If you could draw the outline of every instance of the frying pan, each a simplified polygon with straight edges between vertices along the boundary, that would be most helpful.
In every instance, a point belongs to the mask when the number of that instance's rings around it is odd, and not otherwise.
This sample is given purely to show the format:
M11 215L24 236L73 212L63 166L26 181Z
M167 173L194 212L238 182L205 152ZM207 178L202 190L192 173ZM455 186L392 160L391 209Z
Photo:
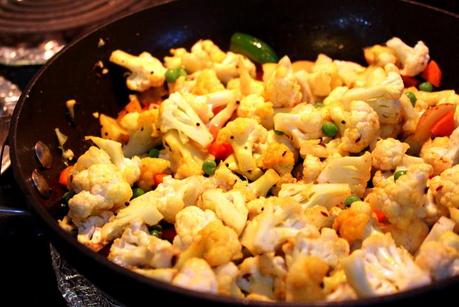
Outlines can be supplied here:
M53 243L68 261L104 291L124 303L140 305L157 303L165 301L169 304L235 304L262 305L266 303L244 301L179 288L135 274L110 262L102 255L92 252L58 227L56 220L64 215L66 210L59 204L64 191L58 183L58 173L64 166L59 158L60 154L53 128L59 127L63 133L69 136L67 147L72 148L77 156L83 153L89 146L83 142L84 135L96 135L99 131L98 121L92 116L93 112L115 115L127 101L128 92L124 83L123 71L109 64L107 60L112 50L119 48L136 54L146 50L158 57L164 56L170 48L181 46L190 47L197 39L210 38L224 49L228 49L228 42L232 33L238 31L250 33L268 42L280 55L287 54L294 59L314 59L320 51L334 58L364 63L361 48L383 42L393 36L400 36L410 45L421 39L430 47L430 53L444 70L444 88L459 88L459 63L457 54L459 49L459 16L408 1L358 0L283 1L241 0L224 1L190 0L163 4L123 18L102 27L74 42L43 67L27 87L18 103L12 120L9 138L14 175L28 201L30 208L42 223ZM459 276L413 290L394 295L343 303L347 305L379 304L422 297L422 301L442 299L446 292L458 289ZM49 146L54 159L51 169L41 169L34 155L33 147L38 140ZM53 191L49 197L42 197L33 186L31 176L34 169L39 169ZM78 103L74 122L69 121L64 102L74 98ZM109 70L109 75L100 75L94 68L97 61L102 61ZM101 37L105 42L105 46L97 46Z

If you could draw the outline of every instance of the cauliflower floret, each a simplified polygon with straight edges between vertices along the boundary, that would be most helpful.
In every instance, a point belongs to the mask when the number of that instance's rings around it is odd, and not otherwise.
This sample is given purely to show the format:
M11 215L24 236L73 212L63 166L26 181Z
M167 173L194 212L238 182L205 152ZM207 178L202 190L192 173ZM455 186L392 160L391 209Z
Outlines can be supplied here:
M222 265L242 257L241 245L238 239L238 236L234 230L226 226L224 226L220 220L217 219L210 222L202 229L198 233L193 239L191 244L180 256L177 263L177 267L180 268L191 258L197 257L202 258L212 267Z
M318 301L324 299L325 295L321 286L324 278L329 270L329 266L324 261L317 257L301 255L301 256L297 258L289 268L286 279L286 301L290 302L294 301L303 302L309 302Z
M353 203L349 209L341 211L341 212L334 221L333 227L343 239L346 239L351 244L361 242L371 234L376 228L377 221L369 204L359 201Z
M240 69L240 77L235 79L231 79L227 84L227 89L233 90L237 93L237 97L242 98L251 95L263 96L264 92L264 83L261 81L252 78L250 74L246 70Z
M259 95L252 94L245 97L241 100L239 105L237 109L237 116L240 117L252 118L262 125L267 129L273 129L273 104L270 102L266 102L263 97Z
M254 255L273 251L288 239L295 236L299 232L301 228L306 227L306 222L301 205L292 199L288 198L273 198L263 207L263 211L248 222L241 238L242 245L248 249Z
M378 115L366 102L356 100L345 105L338 103L332 104L330 107L330 115L332 119L338 126L342 136L339 148L343 151L353 153L358 153L368 146L378 137L380 125L379 122Z
M211 93L220 91L225 89L223 85L218 78L214 70L210 69L205 69L195 73L196 75L196 81L194 86L192 89L192 93L196 95L203 95Z
M173 241L174 245L178 247L182 251L186 249L192 243L193 239L199 232L202 229L209 223L217 219L217 218L214 212L210 210L203 210L198 207L194 206L189 206L184 208L177 213L174 226L177 234Z
M450 230L440 235L439 237L422 245L416 258L416 264L423 269L429 272L433 280L440 280L450 276L459 275L459 235Z
M86 152L79 157L73 168L72 174L82 171L89 168L91 166L97 164L111 164L111 159L110 157L105 151L94 146L91 146Z
M155 269L135 268L131 268L132 270L133 271L139 274L146 276L146 277L158 280L165 282L172 283L173 277L177 274L177 270L173 268L161 268Z
M389 222L395 225L400 229L407 229L412 221L416 216L417 212L426 202L425 190L428 179L432 172L432 167L424 163L410 165L406 170L406 174L399 177L396 181L391 177L380 182L365 198L365 202L369 203L373 209L381 211Z
M409 147L409 145L400 141L396 139L390 138L382 139L377 141L375 147L371 153L373 167L380 170L387 171L396 169L398 166L402 164L405 154Z
M265 96L266 100L272 102L274 107L293 107L302 101L301 87L295 77L292 69L290 59L285 55L279 62L267 79L265 83Z
M362 156L353 157L349 156L336 158L331 158L327 159L325 167L317 179L317 182L322 183L347 183L351 189L353 194L360 196L362 196L365 191L367 184L371 176L371 155L369 152L365 152Z
M414 254L419 248L429 232L429 228L427 224L423 220L419 218L414 218L410 220L408 231L407 232L407 228L401 228L397 225L387 225L382 227L385 232L390 232L392 236L397 245L402 247L412 254Z
M170 162L164 159L147 157L141 159L140 171L140 175L139 179L137 183L138 186L145 191L151 190L155 184L154 176L157 174L163 174L169 172Z
M338 207L342 207L346 198L351 195L351 190L348 184L340 183L307 184L296 183L290 184L283 184L278 194L279 198L291 198L300 204L305 209L318 205L323 206L329 209L336 206Z
M360 100L366 102L378 115L380 125L392 125L396 124L400 121L401 113L401 106L399 99L403 91L404 87L403 81L399 74L394 72L389 72L383 81L375 85L362 88L353 88L344 93L342 97L342 102L349 103L353 101Z
M249 257L245 258L243 262L239 266L240 273L237 282L237 284L244 292L254 294L261 295L268 298L273 298L274 284L273 277L267 274L262 274L260 267L260 255L255 257Z
M375 232L363 242L361 249L355 251L347 258L343 262L343 266L348 281L357 293L359 297L368 297L380 295L390 294L420 286L430 283L430 278L428 273L417 266L414 262L411 255L405 249L397 247L389 234L384 235L378 232Z
M245 200L243 194L238 191L223 192L221 189L212 189L204 192L201 196L198 206L203 209L209 209L215 212L218 218L227 226L232 228L239 236L242 232L246 223L248 214L248 210L245 205Z
M202 164L206 159L206 155L195 147L189 142L183 143L180 139L178 132L174 131L168 131L163 137L163 141L166 147L168 147L170 151L171 170L175 175L176 178L184 178L195 175L200 175L203 173L202 168Z
M216 187L219 188L223 189L224 191L228 191L232 189L235 184L241 181L241 179L228 168L225 164L226 163L220 163L211 179L214 180Z
M342 210L337 207L335 207L329 210L325 207L320 205L315 205L304 210L305 219L307 220L308 224L315 226L319 230L325 227L332 228L333 222L336 217L338 209Z
M313 256L319 258L331 267L336 267L339 263L340 259L349 255L350 247L347 241L337 236L335 230L328 228L323 228L321 232L313 231L299 232L295 237L291 238L281 247L284 252L287 265L292 266L295 261L300 257L305 256Z
M129 131L129 139L127 143L123 148L123 152L126 157L131 157L135 155L140 155L145 153L159 143L160 139L159 119L160 115L159 108L155 107L154 108L140 112L137 120L136 129Z
M263 152L260 158L260 162L259 166L265 169L273 169L280 175L290 174L294 166L295 162L295 157L294 153L290 149L290 148L281 143L273 142L268 144L266 149Z
M216 45L210 40L200 40L194 44L191 49L191 52L187 52L184 48L171 49L172 57L164 57L165 64L167 68L177 68L184 67L188 73L192 73L206 68L210 68L214 62L221 62L225 57L225 53Z
M396 64L397 60L397 59L393 50L388 47L379 45L375 45L370 47L364 48L364 56L368 64L383 67L388 64Z
M303 173L302 171L303 176L302 180L306 183L311 183L315 182L322 171L324 169L325 165L319 158L313 155L305 155L303 162Z
M177 130L182 139L188 138L194 141L203 148L206 148L213 140L212 134L211 134L206 126L187 101L185 96L179 93L173 93L166 100L161 103L160 116L161 121L160 126L162 132L165 133L173 129Z
M293 108L289 113L278 113L274 115L274 126L276 130L281 131L293 138L293 143L296 148L300 148L303 142L307 140L320 138L323 135L322 130L322 124L325 119L321 111L310 104L302 103Z
M250 77L255 77L256 73L256 66L249 59L242 55L231 52L228 52L223 60L219 63L215 63L213 67L218 77L222 82L227 83L232 79L242 76L242 72L247 72Z
M336 60L332 62L336 65L337 69L337 72L339 77L343 82L345 86L352 87L355 83L361 74L365 72L365 68L362 66L354 62L346 61L342 61Z
M448 168L451 167L459 162L459 129L455 129L452 134L448 137L438 137L429 140L423 145L421 149L420 156L424 161L432 166L434 170L434 175L438 175Z
M323 290L326 295L326 301L337 301L352 300L357 299L357 295L354 290L347 281L346 276L343 270L339 269L334 271L331 276L328 276L323 279L324 288Z
M120 50L114 50L110 57L110 61L125 68L130 70L131 72L126 81L127 87L131 90L142 92L152 87L158 87L162 86L165 80L165 74L166 70L160 61L147 52L143 52L137 56L132 55Z
M243 299L244 295L236 283L237 279L240 274L238 267L232 262L219 266L214 269L214 272L216 276L218 285L218 292L219 294Z
M459 208L459 195L457 192L457 187L459 183L459 164L454 166L443 171L439 176L432 178L429 184L429 188L436 204L448 208Z
M95 251L98 251L104 246L102 241L101 230L103 225L107 223L109 219L113 216L113 213L109 211L103 211L100 215L92 216L76 225L78 229L78 233L77 238L79 242L85 245Z
M388 47L396 54L397 58L403 66L400 74L407 76L415 76L420 73L424 71L430 59L428 47L421 41L418 41L413 48L404 43L402 40L396 37L394 37L385 43Z
M216 294L218 289L218 284L217 279L214 273L209 265L205 260L198 258L190 258L184 263L179 271L175 276L172 281L173 285L185 288L192 290L197 291Z
M323 54L319 54L314 65L312 69L312 73L308 74L308 79L309 87L313 95L318 96L324 97L329 95L332 90L342 85L342 81L339 76L338 72L338 68L331 58Z
M129 183L124 180L123 176L114 164L94 164L87 169L72 175L74 179L70 181L70 186L77 194L69 200L69 216L75 221L80 221L92 215L96 215L104 210L109 210L113 208L117 208L125 204L132 196L132 191Z
M178 252L168 241L162 240L148 233L146 226L139 222L135 222L129 227L125 229L122 236L114 241L110 249L108 259L124 267L130 268L134 267L149 268L168 268L172 266L173 259L177 256Z
M253 154L258 152L260 145L266 143L267 134L267 130L256 121L257 120L246 118L238 118L228 123L223 129L218 132L217 143L230 143L234 151L234 155L237 161L238 171L244 176L251 180L258 178L263 173L257 165L256 159Z
M247 181L237 181L232 190L241 192L243 194L246 201L250 201L257 198L266 196L272 187L282 179L273 169L269 169L261 176L256 180L250 183Z

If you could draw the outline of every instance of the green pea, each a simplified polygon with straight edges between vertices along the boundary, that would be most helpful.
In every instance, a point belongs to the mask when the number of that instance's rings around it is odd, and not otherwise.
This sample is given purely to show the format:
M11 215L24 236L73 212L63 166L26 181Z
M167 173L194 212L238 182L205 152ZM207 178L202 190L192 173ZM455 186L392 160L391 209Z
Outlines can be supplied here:
M230 50L236 53L242 54L246 56L250 59L260 64L278 62L278 57L272 48L268 44L257 38L253 36L246 34L237 32L232 35L230 45Z
M149 230L150 234L157 237L161 237L163 229L161 225L159 224L149 227Z
M65 193L62 197L62 201L64 204L68 204L69 200L75 195L75 192L71 191L69 191Z
M282 131L278 130L274 130L274 133L277 135L283 135L286 134Z
M417 99L417 98L413 92L406 92L405 94L409 99L412 105L415 106Z
M213 160L209 161L205 161L202 165L202 169L206 175L210 176L214 174L217 167L216 162Z
M135 188L133 191L133 197L131 198L136 198L144 194L145 193L143 189L139 188Z
M354 195L349 195L351 196L348 196L345 200L344 204L346 208L349 208L353 202L359 201L361 200L358 196Z
M325 135L330 137L334 137L336 136L338 132L338 128L337 125L331 122L325 122L322 126L322 130Z
M433 87L431 83L428 82L424 82L419 85L419 89L422 91L428 92L432 92L433 91Z
M318 102L314 104L314 107L318 109L325 107L323 106L325 105L321 102Z
M167 69L165 75L166 81L172 83L170 82L174 82L181 76L185 76L187 75L186 71L182 68L174 68L170 69Z
M408 172L405 170L397 170L394 174L394 181L397 181L401 176L406 174Z
M158 158L159 156L160 151L158 149L154 148L155 149L151 149L148 153L148 156L152 158Z

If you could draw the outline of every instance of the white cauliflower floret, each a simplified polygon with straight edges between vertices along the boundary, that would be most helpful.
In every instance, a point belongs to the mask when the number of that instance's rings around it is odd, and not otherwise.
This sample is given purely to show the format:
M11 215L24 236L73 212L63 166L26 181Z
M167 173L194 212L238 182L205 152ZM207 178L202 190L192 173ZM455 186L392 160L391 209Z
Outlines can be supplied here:
M339 76L338 69L337 65L332 59L327 56L323 54L319 54L312 68L312 72L307 76L310 90L314 96L322 96L320 97L328 96L333 89L342 85L342 81Z
M177 234L174 240L174 246L178 246L180 250L184 250L192 243L193 239L199 232L202 229L209 223L217 219L217 218L214 212L210 210L203 210L198 207L194 206L188 206L179 211L176 216L174 225Z
M361 201L356 201L351 204L351 207L346 210L341 211L334 221L333 227L343 239L346 239L351 244L361 242L371 234L376 228L377 220L369 204Z
M396 124L400 121L401 113L401 106L399 100L404 88L403 80L398 73L393 72L389 72L384 80L378 84L367 87L357 88L353 88L344 93L341 100L346 103L350 103L353 101L360 100L365 102L378 114L379 122L382 126L383 124L392 125Z
M202 169L202 165L206 158L206 154L199 150L193 145L189 142L183 143L177 131L168 131L163 137L163 141L165 145L169 150L168 151L170 154L168 158L171 162L171 169L175 175L176 178L184 178L195 175L200 175L203 173Z
M248 249L254 255L273 251L284 242L298 233L302 227L306 227L306 220L304 215L302 214L303 210L301 205L292 199L288 198L278 198L268 202L263 208L263 211L248 222L241 238L242 245Z
M225 57L222 61L218 63L214 63L213 67L218 77L222 82L226 83L230 81L231 79L238 78L240 75L241 70L247 72L251 77L255 77L256 73L256 66L249 59L242 55L231 52L227 52Z
M442 234L449 231L453 231L455 227L455 222L452 220L444 216L441 216L432 227L429 233L426 237L422 243L421 247L427 243L432 241L436 241Z
M266 102L262 96L252 94L245 97L241 100L239 105L237 109L237 117L243 117L252 118L261 124L267 129L273 129L273 104L270 102Z
M282 178L272 169L268 169L264 174L254 181L250 183L247 181L239 181L233 186L233 191L238 191L243 194L246 201L250 201L257 198L261 197L265 197L273 186L279 182Z
M336 65L337 69L337 72L339 77L343 82L345 86L352 87L355 83L359 77L359 75L363 73L366 69L364 67L354 62L346 61L342 61L336 60L332 62Z
M302 171L303 176L302 180L306 183L311 183L315 182L325 166L325 165L320 159L320 158L313 155L308 154L304 156L303 165L303 173ZM304 145L304 143L302 147L303 149Z
M428 47L421 41L418 41L413 48L404 43L401 39L395 37L386 42L387 47L388 47L396 54L397 58L403 66L400 74L407 76L415 76L420 73L424 71L430 59Z
M459 275L459 235L450 230L446 231L437 238L422 245L416 258L416 264L423 269L429 272L433 280L440 280L452 276Z
M362 248L353 252L352 255L343 261L344 270L348 281L357 293L359 297L367 297L390 294L420 286L430 283L430 278L428 273L417 266L414 262L411 255L404 249L397 247L389 234L384 235L376 231L362 243Z
M199 95L203 95L212 93L224 90L224 85L220 81L217 76L214 70L210 69L205 69L194 73L192 77L195 78L193 87L191 89L192 94ZM181 91L176 91L179 92Z
M243 262L239 266L240 273L237 281L237 285L244 291L248 293L256 294L265 296L269 298L273 298L274 284L273 277L267 274L262 274L260 267L260 255L255 257L249 257L245 258Z
M200 202L198 202L198 206L203 209L209 209L215 212L218 218L227 226L231 227L239 235L241 234L246 224L248 213L245 203L244 195L238 191L234 191L224 192L220 189L212 189L206 191L201 195Z
M285 183L281 187L278 196L282 198L291 198L298 202L305 209L318 205L323 206L329 209L333 207L342 207L346 198L351 195L351 190L348 184L340 183L307 184L296 183L292 184Z
M139 155L144 154L158 143L160 139L159 118L160 115L159 108L155 107L154 108L140 112L137 120L136 127L134 130L129 131L129 139L127 143L123 146L123 152L126 157L131 157L135 155Z
M79 242L85 245L95 251L100 250L104 246L102 241L101 230L103 225L107 223L109 219L113 216L113 213L109 211L103 211L100 215L92 216L76 225L78 229L78 233L77 238Z
M336 267L342 258L348 256L350 251L349 243L345 240L337 236L335 230L328 228L323 228L320 233L317 231L300 232L294 237L289 239L288 241L282 248L284 252L287 265L290 266L301 256L314 256L319 258L331 267Z
M167 268L171 267L173 263L173 259L177 256L178 252L168 241L160 239L148 233L148 229L141 223L137 222L125 229L122 236L114 241L110 249L108 259L124 267L130 268L134 267L149 268Z
M216 294L218 289L217 279L214 273L209 265L205 260L198 258L191 258L186 261L172 281L173 285L185 288L192 290L197 291Z
M158 87L162 86L165 80L165 74L166 70L160 61L147 52L143 52L137 56L132 55L120 50L114 50L110 57L110 61L125 68L130 70L131 72L126 81L127 86L130 90L139 91L144 91L152 87Z
M429 188L436 204L448 208L454 208L459 209L459 193L457 193L457 187L459 184L459 165L454 166L442 172L439 176L432 178L429 184Z
M378 115L366 102L356 100L345 105L338 103L332 104L330 107L330 115L335 124L339 127L340 133L342 137L339 147L342 151L353 153L358 153L368 146L378 137L380 125L379 122Z
M218 285L218 292L220 295L224 295L243 299L244 295L238 286L236 282L240 274L238 267L232 262L229 263L219 266L214 269L214 272L216 276Z
M331 276L324 277L323 281L324 287L324 291L326 294L326 301L337 301L352 300L357 299L357 295L354 290L347 281L346 275L342 269L334 271Z
M206 68L210 68L214 62L221 62L225 57L225 53L216 45L210 40L200 40L194 44L190 51L192 52L188 52L183 48L171 49L172 57L164 57L165 64L167 68L178 68L182 67L186 69L187 72L192 73Z
M317 182L322 183L345 183L349 185L354 195L362 196L365 191L367 184L371 176L371 155L369 152L365 152L362 156L353 157L349 156L344 157L332 158L327 159L325 167L317 179Z
M230 143L234 151L234 155L237 161L238 171L240 173L251 180L258 178L262 173L261 169L257 166L257 162L254 155L260 149L260 145L266 143L267 134L267 130L254 119L244 118L238 118L228 123L223 129L218 132L217 143Z
M459 162L459 129L455 129L452 134L448 137L437 137L433 139L429 139L426 143L424 143L421 149L420 156L424 161L432 166L434 170L434 175L438 175L448 168L451 167Z
M301 87L296 79L292 69L290 59L285 55L279 62L267 79L265 83L265 96L266 100L272 102L274 107L293 107L302 101Z
M84 154L79 157L77 161L74 165L72 174L73 173L74 174L83 170L87 169L91 166L97 164L111 164L111 159L110 157L105 151L94 146L91 146Z
M370 47L364 48L364 56L368 64L383 67L388 64L396 64L397 60L397 59L393 50L385 46L377 45L375 45Z
M180 136L182 137L186 136L197 143L204 148L208 146L212 142L213 138L207 127L195 112L187 101L185 96L179 93L173 93L161 104L160 117L161 122L160 127L162 132L165 133L173 128L178 131Z
M409 145L400 141L396 139L390 138L382 139L377 141L375 147L371 153L373 167L380 170L387 171L396 169L398 166L402 164L405 154L409 147Z
M123 176L114 164L94 164L87 169L77 173L73 173L73 177L70 181L70 186L77 194L69 200L69 216L74 220L81 220L93 215L97 214L104 210L109 210L113 208L117 208L125 204L132 196L132 191L129 183L124 180Z
M240 78L231 79L227 84L227 89L235 91L237 95L237 97L242 98L251 94L259 96L263 96L264 92L264 83L261 81L255 79L245 70L242 67L240 70Z
M225 190L223 191L228 191L232 189L235 184L241 181L241 179L228 168L225 164L226 163L220 163L211 179L215 182L215 186L218 188Z
M234 260L242 258L241 245L238 239L238 236L234 230L226 226L219 220L215 219L202 228L194 238L191 244L180 256L177 263L177 267L180 268L188 259L196 257L202 258L207 261L208 264L213 267L222 265Z
M395 225L400 229L405 229L409 226L413 219L417 217L417 212L422 208L426 201L425 190L427 182L432 172L432 167L427 164L421 163L411 165L406 168L406 174L401 175L396 181L391 177L380 182L366 197L365 201L370 204L372 208L381 211L389 222Z
M296 148L300 148L302 143L307 140L320 138L323 135L322 130L322 125L325 119L321 111L310 104L302 103L293 108L289 113L278 113L274 115L274 126L276 130L283 132L291 137Z

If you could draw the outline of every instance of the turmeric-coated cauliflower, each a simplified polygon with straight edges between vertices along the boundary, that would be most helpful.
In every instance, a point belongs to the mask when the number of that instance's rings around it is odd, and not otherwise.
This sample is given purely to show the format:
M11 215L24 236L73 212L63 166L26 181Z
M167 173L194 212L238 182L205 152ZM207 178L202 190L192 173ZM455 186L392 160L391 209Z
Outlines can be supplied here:
M414 47L410 47L397 37L393 37L393 38L387 41L386 44L395 54L398 60L403 66L401 72L402 75L409 76L415 76L420 73L424 71L428 63L430 58L429 53L429 49L422 41L418 41Z
M409 145L400 141L396 139L390 138L385 139L377 140L375 147L371 153L372 160L372 164L374 168L379 169L385 171L393 170L403 163L403 159L405 154L409 147Z

